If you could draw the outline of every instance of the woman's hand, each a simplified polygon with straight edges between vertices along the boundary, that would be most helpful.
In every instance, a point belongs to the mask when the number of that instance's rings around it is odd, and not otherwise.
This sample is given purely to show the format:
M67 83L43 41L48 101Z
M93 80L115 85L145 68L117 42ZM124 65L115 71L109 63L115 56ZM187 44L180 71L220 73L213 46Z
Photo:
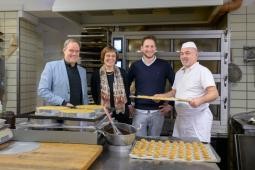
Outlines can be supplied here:
M129 117L132 118L133 118L135 111L135 109L133 105L131 103L129 106L128 104L129 112Z

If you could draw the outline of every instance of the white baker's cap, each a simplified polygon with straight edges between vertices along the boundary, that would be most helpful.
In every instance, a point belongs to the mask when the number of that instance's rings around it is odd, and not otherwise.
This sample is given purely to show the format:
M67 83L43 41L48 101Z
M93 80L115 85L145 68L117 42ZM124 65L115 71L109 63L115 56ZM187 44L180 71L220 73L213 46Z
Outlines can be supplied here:
M195 43L191 41L189 42L187 42L183 43L181 48L193 48L197 49L197 47Z

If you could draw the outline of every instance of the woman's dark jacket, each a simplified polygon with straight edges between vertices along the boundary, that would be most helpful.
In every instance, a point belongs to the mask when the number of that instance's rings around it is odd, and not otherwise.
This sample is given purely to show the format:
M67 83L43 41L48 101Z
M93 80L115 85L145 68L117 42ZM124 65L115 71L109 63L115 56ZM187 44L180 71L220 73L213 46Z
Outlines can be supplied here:
M112 116L119 122L126 123L131 123L131 121L129 117L129 112L128 105L131 104L129 96L130 95L130 91L128 85L127 75L124 69L120 68L120 70L123 81L128 102L126 103L125 107L125 111L124 115L123 113L116 114L116 112L114 111ZM96 104L100 104L101 102L101 94L100 77L99 70L98 70L94 72L91 78L91 91L93 99ZM111 82L112 84L109 84L110 90L110 97L113 102L113 93L112 95L113 89L112 91L113 85L113 81L112 82L108 80L113 80L113 75L113 74L111 75L107 75L108 83ZM111 103L113 103L112 101ZM112 107L114 107L113 105Z

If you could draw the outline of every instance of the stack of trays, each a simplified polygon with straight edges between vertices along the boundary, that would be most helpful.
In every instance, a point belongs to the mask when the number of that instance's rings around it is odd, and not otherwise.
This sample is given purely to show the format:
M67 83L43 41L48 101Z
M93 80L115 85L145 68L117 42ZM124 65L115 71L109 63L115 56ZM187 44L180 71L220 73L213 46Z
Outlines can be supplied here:
M95 115L95 110L85 109L71 108L73 109L69 108L67 109L65 109L60 112L62 113L61 117L79 118L85 118L94 117Z
M209 144L204 144L200 142L195 142L173 141L168 140L164 141L160 141L141 139L141 140L136 142L131 151L129 155L132 158L142 159L163 160L176 161L197 162L219 162L219 160L215 157L217 157L213 151L213 150Z
M68 109L68 107L60 106L39 106L41 107L37 107L36 110L35 115L44 116L61 116L62 114L62 110Z
M37 107L35 115L42 116L55 116L60 117L77 118L88 118L88 119L100 116L104 114L103 111L103 106L99 105L80 105L73 108L62 106L45 106Z

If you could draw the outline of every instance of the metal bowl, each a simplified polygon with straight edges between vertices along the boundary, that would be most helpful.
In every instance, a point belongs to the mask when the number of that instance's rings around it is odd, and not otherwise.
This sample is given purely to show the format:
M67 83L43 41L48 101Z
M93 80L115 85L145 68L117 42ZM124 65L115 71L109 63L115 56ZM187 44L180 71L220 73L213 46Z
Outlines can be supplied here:
M103 135L105 136L106 140L110 145L121 146L131 145L134 142L136 134L137 129L133 126L128 124L122 123L115 123L116 127L121 131L122 135L120 135L114 134L113 129L111 125L112 124L108 124L102 128L103 129L98 131L102 131Z

